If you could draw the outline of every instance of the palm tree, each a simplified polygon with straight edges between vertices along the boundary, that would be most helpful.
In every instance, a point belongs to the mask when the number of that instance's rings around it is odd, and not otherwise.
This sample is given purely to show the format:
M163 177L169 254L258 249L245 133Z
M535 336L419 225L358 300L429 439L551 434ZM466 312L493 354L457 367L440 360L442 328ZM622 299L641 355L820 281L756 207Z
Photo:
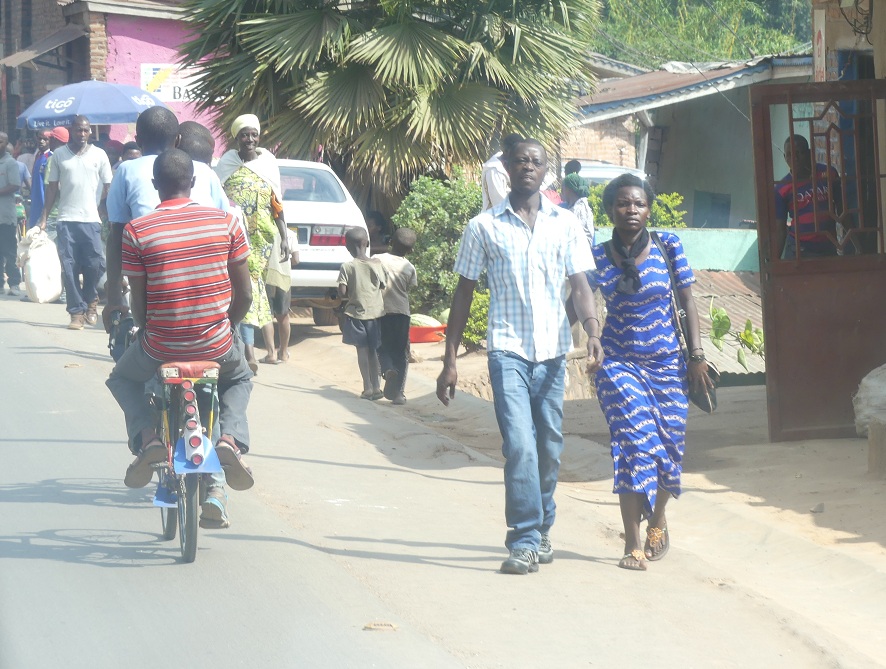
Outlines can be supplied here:
M591 91L594 80L585 55L598 15L596 0L189 0L183 4L194 34L182 48L183 64L202 68L196 91L201 108L216 111L223 128L240 113L254 113L264 120L263 141L294 157L315 156L319 146L338 159L355 183L374 184L390 194L400 192L416 174L448 171L453 164L476 164L487 157L492 143L505 132L519 132L552 146L574 117L573 97Z

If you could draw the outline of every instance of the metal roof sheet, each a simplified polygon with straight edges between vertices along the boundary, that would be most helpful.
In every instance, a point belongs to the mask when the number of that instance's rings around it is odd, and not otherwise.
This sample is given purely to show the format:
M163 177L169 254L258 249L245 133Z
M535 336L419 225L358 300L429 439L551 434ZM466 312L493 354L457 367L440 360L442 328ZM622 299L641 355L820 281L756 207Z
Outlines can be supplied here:
M693 287L693 294L698 312L705 355L717 366L721 373L726 372L742 374L766 371L763 358L746 351L747 370L739 364L736 358L739 346L729 341L725 342L723 351L719 351L710 341L711 320L709 316L712 300L714 306L725 309L733 325L734 330L741 330L749 318L754 328L762 328L762 303L760 289L759 272L734 272L703 270L695 270L696 283Z
M663 69L634 76L603 81L592 95L581 97L576 100L581 124L588 123L659 107L769 80L782 77L811 75L811 58L807 56L780 56L759 58L746 63L723 63L709 64L669 63Z
M0 64L9 67L16 67L27 64L36 58L84 35L88 34L88 30L85 26L76 24L67 24L63 28L0 60Z

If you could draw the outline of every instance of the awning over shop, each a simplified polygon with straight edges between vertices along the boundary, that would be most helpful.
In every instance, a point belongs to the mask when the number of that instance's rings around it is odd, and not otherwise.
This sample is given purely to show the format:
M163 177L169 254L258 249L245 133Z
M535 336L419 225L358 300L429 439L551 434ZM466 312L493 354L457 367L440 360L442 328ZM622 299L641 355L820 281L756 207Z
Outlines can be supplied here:
M23 49L0 60L0 66L15 67L27 64L40 56L80 37L86 35L88 31L85 26L76 24L68 24L63 28Z

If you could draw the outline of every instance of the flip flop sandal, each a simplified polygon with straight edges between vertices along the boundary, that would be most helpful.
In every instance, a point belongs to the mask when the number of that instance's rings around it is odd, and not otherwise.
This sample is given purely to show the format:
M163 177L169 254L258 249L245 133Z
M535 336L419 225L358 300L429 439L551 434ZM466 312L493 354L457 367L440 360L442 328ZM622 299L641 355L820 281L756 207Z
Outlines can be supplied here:
M167 447L158 439L154 439L141 448L136 458L128 467L124 478L125 486L132 488L142 488L149 484L153 476L153 465L163 462L167 459Z
M667 553L669 549L669 533L667 527L663 528L647 527L647 538L644 548L645 558L651 561L657 561L663 558Z
M640 549L635 549L629 553L625 554L618 564L618 567L623 569L630 570L643 571L647 570L645 554Z
M254 484L254 479L251 470L243 463L238 449L226 441L220 440L216 447L216 452L218 456L225 473L226 481L231 489L240 491L250 489Z

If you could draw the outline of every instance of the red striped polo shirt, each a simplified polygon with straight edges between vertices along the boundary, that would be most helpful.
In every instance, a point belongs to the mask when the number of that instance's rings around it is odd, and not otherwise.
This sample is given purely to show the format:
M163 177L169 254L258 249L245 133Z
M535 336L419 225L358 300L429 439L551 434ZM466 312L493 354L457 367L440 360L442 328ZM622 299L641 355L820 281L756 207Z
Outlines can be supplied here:
M145 276L147 288L147 323L143 340L145 351L152 357L161 361L182 360L217 359L230 352L233 342L227 313L233 296L227 266L249 257L249 247L242 229L231 215L217 209L202 206L188 199L163 201L153 213L134 219L125 226L122 249L122 270L126 276Z

